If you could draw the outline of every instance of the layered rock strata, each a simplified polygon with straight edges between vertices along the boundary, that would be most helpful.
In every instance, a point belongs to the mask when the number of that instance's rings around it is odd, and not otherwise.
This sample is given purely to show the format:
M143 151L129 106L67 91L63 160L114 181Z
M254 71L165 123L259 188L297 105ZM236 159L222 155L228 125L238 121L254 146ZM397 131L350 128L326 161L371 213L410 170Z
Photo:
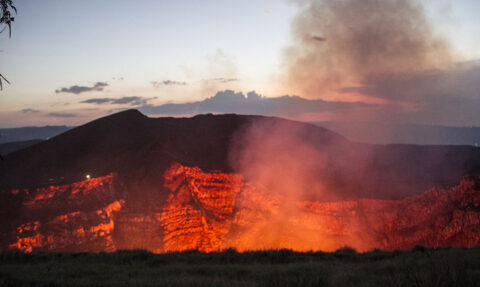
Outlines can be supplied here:
M247 250L288 248L301 251L310 250L332 251L347 245L362 251L378 248L390 250L397 249L408 249L419 244L430 247L443 246L472 246L480 244L480 181L477 177L465 176L458 186L447 188L435 188L420 194L399 200L360 199L353 201L327 202L313 202L278 194L253 182L248 182L239 174L231 174L218 171L203 171L196 167L187 167L174 162L164 173L159 182L163 189L163 202L160 196L153 209L132 208L126 209L129 197L122 197L116 189L116 176L110 175L67 185L11 191L23 199L19 218L8 247L28 252L36 250L63 251L113 251L120 248L139 248L157 252L168 252L194 249L207 252L231 248L242 251Z

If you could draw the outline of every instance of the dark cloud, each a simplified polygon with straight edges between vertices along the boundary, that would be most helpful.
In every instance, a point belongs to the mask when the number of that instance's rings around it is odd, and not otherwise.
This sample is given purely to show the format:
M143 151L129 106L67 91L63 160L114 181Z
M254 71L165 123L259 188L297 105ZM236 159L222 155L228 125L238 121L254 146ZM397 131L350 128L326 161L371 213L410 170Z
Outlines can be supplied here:
M318 36L312 36L312 39L318 41L322 42L328 40L326 38Z
M339 90L346 93L354 92L382 99L392 100L410 107L402 112L397 111L398 116L394 121L401 122L412 122L428 124L457 125L480 125L480 84L480 62L471 62L457 65L451 68L443 70L432 70L401 74L384 74L370 77L365 80L365 85L358 87L347 87ZM383 120L393 120L392 113L385 111L384 115L379 114L376 119Z
M248 93L246 97L243 93L236 93L232 90L218 91L215 96L206 99L202 101L180 104L166 104L157 106L147 105L140 107L141 111L147 114L179 115L205 113L230 113L249 114L266 115L289 116L298 116L303 114L324 112L328 111L345 110L362 107L366 108L375 106L370 104L360 103L332 102L321 100L312 100L306 99L296 96L286 96L271 98L263 97L253 91Z
M160 82L158 81L151 81L151 84L156 88L157 88L163 85L166 86L173 85L184 86L188 84L185 82L169 80L165 80Z
M112 104L120 104L139 105L143 105L147 103L150 99L136 96L133 96L129 97L124 97L112 100Z
M39 110L28 108L24 109L22 109L21 112L24 113L36 113L40 112Z
M87 103L100 104L109 103L113 101L113 99L111 98L92 98L79 102L82 103Z
M167 80L163 81L163 84L166 85L186 85L186 82L182 82L169 80Z
M126 104L134 106L145 105L147 104L149 100L153 99L155 98L147 98L135 96L129 96L131 97L113 98L93 98L82 101L80 103L100 104L104 104L108 103L113 104Z
M53 117L68 118L77 117L78 115L79 114L71 113L54 112L50 112L52 113L48 113L47 116Z
M89 87L85 86L81 86L75 85L68 88L63 88L55 90L56 93L65 93L80 94L85 92L98 91L103 91L105 87L109 85L105 82L98 82L93 85L94 86Z

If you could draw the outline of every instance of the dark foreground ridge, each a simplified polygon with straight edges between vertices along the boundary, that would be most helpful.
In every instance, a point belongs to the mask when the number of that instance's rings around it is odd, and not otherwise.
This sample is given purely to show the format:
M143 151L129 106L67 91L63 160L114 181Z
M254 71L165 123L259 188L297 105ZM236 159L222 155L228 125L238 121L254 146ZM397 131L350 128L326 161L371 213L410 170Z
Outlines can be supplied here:
M93 253L0 253L0 286L201 286L476 286L480 279L480 248L446 248L428 249L418 245L409 251L398 251L388 252L376 250L359 254L350 248L344 248L332 253L314 252L296 252L288 250L255 251L239 253L232 249L221 252L204 253L195 251L161 254L154 254L141 250Z

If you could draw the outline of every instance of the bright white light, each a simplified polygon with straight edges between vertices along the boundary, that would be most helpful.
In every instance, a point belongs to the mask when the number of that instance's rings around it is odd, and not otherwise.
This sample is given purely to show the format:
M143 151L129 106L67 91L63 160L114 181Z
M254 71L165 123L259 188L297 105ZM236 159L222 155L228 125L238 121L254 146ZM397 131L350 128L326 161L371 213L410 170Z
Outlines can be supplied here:
M91 177L91 175L90 174L86 174L86 178L88 181Z

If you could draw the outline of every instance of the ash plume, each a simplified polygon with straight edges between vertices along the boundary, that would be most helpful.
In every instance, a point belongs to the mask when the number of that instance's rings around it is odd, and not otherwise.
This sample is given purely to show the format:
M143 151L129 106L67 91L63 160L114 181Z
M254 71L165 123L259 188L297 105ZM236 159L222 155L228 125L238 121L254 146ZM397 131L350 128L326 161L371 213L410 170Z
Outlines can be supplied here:
M413 0L387 0L383 1L373 0L310 0L300 2L301 11L294 20L292 28L295 43L285 51L286 87L308 98L330 98L335 91L351 87L362 87L366 85L376 85L378 80L413 73L443 69L449 66L453 59L451 48L448 42L436 34L426 15L420 2ZM388 94L381 97L388 98ZM311 35L322 35L321 37Z

